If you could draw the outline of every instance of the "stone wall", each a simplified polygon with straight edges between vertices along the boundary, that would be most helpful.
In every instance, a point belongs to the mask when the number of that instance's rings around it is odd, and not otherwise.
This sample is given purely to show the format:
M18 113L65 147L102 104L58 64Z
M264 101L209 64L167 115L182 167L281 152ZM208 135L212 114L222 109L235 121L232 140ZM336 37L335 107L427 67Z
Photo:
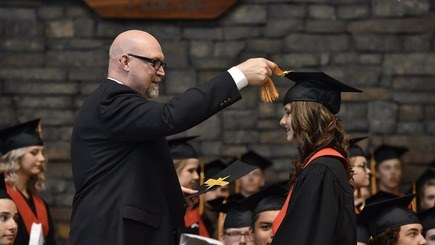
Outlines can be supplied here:
M164 101L250 57L266 57L278 63L282 68L301 71L322 70L342 81L362 89L365 93L360 95L344 94L340 115L344 120L346 128L351 135L370 135L370 140L362 143L369 150L383 143L389 143L410 146L410 152L405 155L405 183L412 181L435 156L435 3L430 0L240 0L236 6L219 19L210 21L160 20L103 20L79 0L41 1L21 0L16 1L0 1L0 126L6 126L38 117L42 118L48 158L48 185L45 197L56 220L59 240L63 245L68 235L70 212L74 189L71 175L69 141L75 113L88 94L105 78L109 45L117 34L128 29L141 29L150 32L160 40L169 65L159 101ZM252 148L274 160L275 164L267 174L269 180L287 178L290 161L296 157L296 149L285 141L285 134L278 124L282 111L282 103L265 104L260 102L257 88L246 88L242 91L243 100L182 135L202 134L196 144L204 162L220 156L232 156ZM285 79L273 78L282 96L292 83Z

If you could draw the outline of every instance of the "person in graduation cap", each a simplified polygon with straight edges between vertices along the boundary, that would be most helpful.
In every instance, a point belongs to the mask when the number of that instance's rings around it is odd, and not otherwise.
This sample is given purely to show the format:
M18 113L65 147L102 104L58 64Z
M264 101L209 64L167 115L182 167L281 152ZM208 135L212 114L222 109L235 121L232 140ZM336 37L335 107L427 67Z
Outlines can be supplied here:
M385 192L400 196L404 194L399 191L399 185L402 178L402 163L400 158L404 153L408 151L409 148L403 147L384 144L375 149L374 154L375 159L376 163L376 171L375 175L377 179L378 183L377 185L379 190Z
M351 183L355 189L354 194L356 211L358 214L365 200L362 196L362 188L370 186L370 174L371 172L368 166L368 163L364 152L361 147L356 144L360 141L365 139L368 137L359 137L357 138L351 138L349 141L349 146L348 157L349 163L351 167L352 172L352 176Z
M431 167L425 171L417 180L415 183L416 187L417 197L417 212L422 212L435 206L435 170Z
M349 148L348 155L349 163L352 169L352 178L351 183L354 188L355 208L355 212L358 216L364 206L367 195L362 192L366 191L368 195L368 187L370 183L370 174L371 172L368 166L366 155L360 146L356 144L368 137L357 137L349 139ZM368 243L369 236L366 227L362 224L357 224L357 245L364 245Z
M18 232L15 240L16 244L28 244L29 242L32 223L37 223L42 224L42 229L45 242L49 245L56 244L55 237L55 227L50 214L48 206L43 199L39 196L38 192L43 191L45 187L46 155L40 125L40 119L37 119L0 130L0 148L2 155L0 162L0 171L4 173L7 185L7 190L17 206L21 219L18 220Z
M282 209L274 222L273 227L275 235L272 244L296 244L300 245L309 244L356 244L356 219L354 206L353 189L350 183L351 175L347 155L348 141L340 118L336 114L340 111L341 97L341 92L363 92L359 90L344 84L321 72L290 72L285 76L296 83L287 92L284 98L284 114L280 121L280 125L285 129L287 140L294 143L298 152L298 158L294 161L290 179L291 190Z
M3 173L0 173L0 245L10 245L14 244L15 239L17 235L18 227L17 223L19 219L19 215L16 206L14 202L7 192Z
M181 186L191 189L194 189L199 179L198 170L200 163L197 152L193 146L188 142L200 136L191 136L189 137L184 137L168 140L168 144L170 149L170 155L173 160L176 172ZM198 207L187 209L184 219L184 225L185 229L180 232L182 233L187 233L199 235L206 237L210 236L202 219Z
M239 200L235 199L219 206L215 208L216 211L226 213L223 223L223 233L219 235L223 241L224 245L254 245L252 234L252 231L250 226L252 217L252 212L239 204Z
M200 202L202 202L203 208L202 214L202 218L206 226L207 230L211 237L219 239L218 228L218 213L213 209L221 204L225 199L229 197L230 193L229 186L227 185L207 192L200 197ZM227 165L222 161L217 159L203 165L202 169L203 181L213 177L215 175L227 167Z
M433 208L428 209L423 212L418 214L418 216L423 227L423 231L422 234L425 238L427 242L427 245L435 245L435 207L431 207Z
M248 164L253 165L259 167L248 174L239 179L240 188L240 192L245 198L259 191L265 184L264 171L273 164L272 162L259 154L252 150L249 151L242 155L240 160Z
M108 57L108 74L97 89L90 94L77 113L71 137L71 162L75 193L73 202L69 240L69 244L169 244L177 244L179 239L179 230L183 225L183 219L187 207L194 204L196 200L185 199L183 194L191 195L196 191L180 186L165 137L185 131L201 123L241 99L240 89L246 86L261 86L269 81L276 64L264 58L250 59L223 72L208 81L190 89L166 103L162 103L152 100L159 96L159 86L168 71L164 53L158 40L152 34L139 30L127 30L116 37L109 48ZM97 224L111 224L102 226Z
M273 184L246 198L240 202L240 205L246 207L252 211L252 217L251 228L252 228L255 245L267 245L271 244L274 236L273 232L272 227L273 222L284 204L288 189L280 185L276 184Z
M416 213L414 213L411 209L407 208L416 194L412 194L372 204L366 205L362 211L358 221L366 224L368 228L368 232L371 237L368 244L371 245L423 245L427 243L421 233L423 228Z

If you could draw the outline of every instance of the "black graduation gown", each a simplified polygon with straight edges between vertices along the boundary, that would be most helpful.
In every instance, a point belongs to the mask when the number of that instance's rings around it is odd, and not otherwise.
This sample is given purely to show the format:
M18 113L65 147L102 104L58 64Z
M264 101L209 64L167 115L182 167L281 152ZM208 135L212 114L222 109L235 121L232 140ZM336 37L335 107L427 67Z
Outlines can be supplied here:
M160 103L146 99L135 90L107 79L89 96L78 113L74 123L71 144L71 157L73 177L76 192L73 201L69 244L109 245L113 244L122 245L147 244L170 245L178 243L179 232L182 227L186 205L165 137L169 135L182 132L202 122L241 98L240 92L231 76L227 71L206 83L188 90L183 94L174 98L167 103Z
M23 220L20 216L17 223L18 225L18 230L16 238L14 244L21 245L19 244L27 245L29 242L30 237ZM47 210L47 214L49 221L49 231L46 238L45 239L46 245L56 245L55 232L55 226L48 207L47 203L44 202L45 206ZM36 208L32 197L28 199L23 195L23 196L30 208L35 215L36 212ZM22 195L21 191L20 194Z
M354 207L354 203L353 190L350 184L345 170L341 161L337 158L329 156L324 156L316 159L302 171L296 182L288 207L287 212L272 241L272 245L338 245L351 245L356 244L356 217Z

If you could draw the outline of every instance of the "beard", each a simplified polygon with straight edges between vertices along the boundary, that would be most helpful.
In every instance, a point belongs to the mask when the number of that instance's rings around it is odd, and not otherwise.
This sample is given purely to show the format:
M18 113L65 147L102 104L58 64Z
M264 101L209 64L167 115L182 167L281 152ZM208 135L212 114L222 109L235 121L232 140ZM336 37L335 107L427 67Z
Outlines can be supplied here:
M150 87L147 92L147 95L151 98L157 98L159 94L159 89L157 88Z

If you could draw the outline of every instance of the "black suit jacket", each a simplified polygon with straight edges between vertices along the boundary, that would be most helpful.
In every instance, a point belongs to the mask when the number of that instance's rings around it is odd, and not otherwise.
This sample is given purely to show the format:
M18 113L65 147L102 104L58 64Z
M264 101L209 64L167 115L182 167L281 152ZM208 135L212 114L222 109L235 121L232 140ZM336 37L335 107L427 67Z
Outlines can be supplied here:
M186 205L170 155L165 136L181 132L195 126L241 98L240 94L230 74L225 72L203 85L190 89L180 96L174 98L168 103L164 104L145 99L142 95L128 87L109 80L104 81L87 99L77 114L72 135L71 152L73 178L76 191L73 202L70 236L70 244L105 244L176 244L179 230L182 226Z

